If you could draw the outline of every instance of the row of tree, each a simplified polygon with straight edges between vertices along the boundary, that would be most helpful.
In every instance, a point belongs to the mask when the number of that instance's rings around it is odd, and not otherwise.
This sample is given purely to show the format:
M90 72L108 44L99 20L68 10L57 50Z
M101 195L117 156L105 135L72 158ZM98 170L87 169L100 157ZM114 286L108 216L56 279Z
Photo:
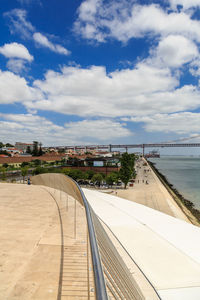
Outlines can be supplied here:
M0 148L7 147L14 147L12 144L8 143L4 144L3 142L0 142Z

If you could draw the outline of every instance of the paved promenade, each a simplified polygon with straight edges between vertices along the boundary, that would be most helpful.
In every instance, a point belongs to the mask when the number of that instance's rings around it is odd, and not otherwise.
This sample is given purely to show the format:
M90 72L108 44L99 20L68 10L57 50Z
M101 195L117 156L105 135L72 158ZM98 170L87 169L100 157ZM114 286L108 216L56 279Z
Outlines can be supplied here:
M144 161L142 160L137 163L137 175L133 189L132 187L125 190L120 190L116 192L118 196L135 202L149 207L155 209L164 213L189 222L188 218L185 215L176 203L172 197L157 177L154 173L149 166L144 166Z

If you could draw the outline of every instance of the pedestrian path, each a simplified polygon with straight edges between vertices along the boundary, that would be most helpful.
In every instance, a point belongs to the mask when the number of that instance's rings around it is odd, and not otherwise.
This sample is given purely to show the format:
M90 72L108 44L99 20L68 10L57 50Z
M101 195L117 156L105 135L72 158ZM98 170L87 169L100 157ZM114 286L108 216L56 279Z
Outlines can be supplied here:
M186 221L189 222L189 221L185 214L181 210L175 202L172 197L154 173L149 166L144 163L144 160L141 160L136 164L137 176L133 187L129 187L128 189L124 190L123 189L118 191L118 196L135 202L149 207L162 212L171 216L173 216Z

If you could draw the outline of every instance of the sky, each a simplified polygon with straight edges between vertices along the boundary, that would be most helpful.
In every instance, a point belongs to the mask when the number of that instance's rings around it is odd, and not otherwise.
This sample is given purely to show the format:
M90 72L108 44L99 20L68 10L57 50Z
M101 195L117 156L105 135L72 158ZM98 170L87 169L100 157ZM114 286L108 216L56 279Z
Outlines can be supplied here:
M191 142L199 142L200 122L200 0L164 0L160 1L114 0L0 0L0 105L0 140L4 142L30 142L34 140L40 141L44 146L65 145L153 143L177 140L187 137L192 137Z

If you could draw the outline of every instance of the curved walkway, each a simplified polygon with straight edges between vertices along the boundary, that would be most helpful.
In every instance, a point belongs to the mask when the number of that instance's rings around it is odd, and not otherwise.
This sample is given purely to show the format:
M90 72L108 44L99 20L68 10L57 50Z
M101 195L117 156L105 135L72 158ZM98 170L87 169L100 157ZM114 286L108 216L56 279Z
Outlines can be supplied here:
M52 299L81 300L94 299L94 291L93 276L90 255L87 240L87 227L85 215L83 208L79 203L65 193L44 187L2 183L0 186L0 222L1 226L0 235L0 298L6 300L21 300L38 299L36 300Z

